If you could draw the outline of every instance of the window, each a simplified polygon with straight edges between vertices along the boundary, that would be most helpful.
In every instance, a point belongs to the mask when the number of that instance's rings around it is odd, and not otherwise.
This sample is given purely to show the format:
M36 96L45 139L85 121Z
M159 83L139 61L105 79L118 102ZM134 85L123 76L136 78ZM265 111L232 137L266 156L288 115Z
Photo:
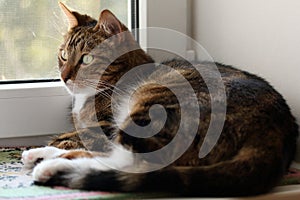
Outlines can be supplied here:
M61 42L63 33L66 32L67 22L64 15L59 8L57 1L49 0L1 0L0 5L0 81L44 79L56 79L59 75L56 67L57 63L56 55L57 49ZM75 0L64 0L63 2L71 8L82 13L86 13L97 19L102 8L107 8L113 11L123 23L128 24L128 7L129 1L123 0L91 0L87 1Z
M56 59L57 48L62 38L60 31L66 31L66 27L65 22L61 22L62 12L60 11L56 0L0 0L0 111L0 144L5 145L28 145L27 141L31 140L31 144L42 144L38 140L26 139L19 142L15 138L31 136L45 136L69 131L73 128L68 117L70 114L70 106L71 98L65 89L62 83L58 81L55 82L47 80L57 78L58 74L56 70ZM76 0L60 0L71 8L90 14L97 19L101 8L107 8L113 11L129 28L134 27L141 27L141 28L158 26L172 29L188 34L186 25L188 12L186 8L189 1L185 0L92 0L85 1ZM148 47L148 36L140 35L136 30L134 33L144 48ZM7 142L6 138L10 138L12 142ZM40 8L43 12L37 13ZM22 67L17 68L17 63ZM7 44L7 49L3 48ZM25 38L22 44L22 38ZM42 49L40 52L36 49ZM177 13L181 13L179 17Z
M69 119L71 98L61 82L52 80L58 80L57 62L56 53L62 39L62 35L67 29L67 22L64 15L60 10L57 0L0 0L0 106L0 137L2 142L2 146L11 144L26 145L27 143L18 143L12 142L8 143L2 138L15 138L31 136L40 136L54 134L72 130L72 126ZM75 0L60 0L72 9L88 14L97 19L98 19L101 9L107 8L116 14L120 20L131 28L131 4L135 0L91 0L87 1Z

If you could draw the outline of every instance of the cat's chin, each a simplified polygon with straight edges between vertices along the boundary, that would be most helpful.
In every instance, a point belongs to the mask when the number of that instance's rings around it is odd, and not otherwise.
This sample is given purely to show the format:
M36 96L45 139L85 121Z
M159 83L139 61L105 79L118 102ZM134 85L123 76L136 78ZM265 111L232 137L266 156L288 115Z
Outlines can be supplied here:
M84 86L79 85L81 84L75 84L73 81L69 80L65 83L65 87L70 95L74 96L78 95L93 96L98 92L94 89L90 87Z

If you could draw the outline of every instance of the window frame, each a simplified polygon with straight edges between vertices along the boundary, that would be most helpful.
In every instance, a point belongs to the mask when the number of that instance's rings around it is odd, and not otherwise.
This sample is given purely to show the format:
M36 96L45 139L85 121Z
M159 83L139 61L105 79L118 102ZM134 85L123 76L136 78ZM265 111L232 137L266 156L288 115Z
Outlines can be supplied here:
M72 99L61 82L59 80L54 82L47 82L3 84L0 85L0 111L0 123L1 129L0 134L0 138L13 138L35 136L50 135L56 133L64 132L72 130L72 124L68 117L70 113L70 107Z
M69 131L72 131L73 127L69 117L70 113L70 108L72 99L61 82L57 81L46 82L24 83L4 84L0 84L0 110L4 110L7 112L0 112L0 140L5 141L8 139L12 139L16 140L21 138L46 136ZM149 1L145 0L132 0L128 11L136 11L134 16L138 17L128 25L134 25L138 28L151 27L165 27L177 30L186 34L190 34L187 25L188 18L187 9L191 1L173 0L153 0ZM167 9L172 4L176 9L168 10L168 15L172 16L162 21L164 22L154 20L158 17L164 17L163 12L157 12L157 6L160 9ZM175 27L171 27L174 22L171 21L172 17L176 17L179 9L183 7L184 9L180 10L184 19ZM134 32L135 36L140 42L142 47L147 48L147 38L139 38L138 32ZM29 140L18 140L17 144L22 145L26 145ZM36 143L40 144L40 140L36 140ZM51 122L49 125L49 119ZM187 49L189 48L187 44Z

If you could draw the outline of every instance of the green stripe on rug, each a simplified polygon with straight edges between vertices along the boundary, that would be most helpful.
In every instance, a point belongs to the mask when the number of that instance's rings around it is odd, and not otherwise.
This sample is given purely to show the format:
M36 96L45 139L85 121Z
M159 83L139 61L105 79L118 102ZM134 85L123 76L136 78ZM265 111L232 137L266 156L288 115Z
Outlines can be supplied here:
M93 192L76 190L72 190L65 188L59 187L53 188L38 186L33 186L25 188L5 189L0 189L0 199L24 199L24 200L28 199L32 200L43 199L78 199L122 199L135 198L135 195L123 194L118 194L103 192Z

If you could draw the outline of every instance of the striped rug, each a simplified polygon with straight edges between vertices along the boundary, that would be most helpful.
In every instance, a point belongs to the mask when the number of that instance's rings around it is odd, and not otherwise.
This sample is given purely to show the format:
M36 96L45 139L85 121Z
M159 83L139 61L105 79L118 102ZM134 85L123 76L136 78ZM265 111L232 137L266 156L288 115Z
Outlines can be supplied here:
M130 194L110 193L98 191L88 191L74 190L66 188L60 187L52 187L54 188L46 187L36 186L32 184L33 182L32 177L26 172L22 171L22 164L20 160L22 152L29 148L0 148L0 200L4 199L27 200L48 200L53 199L57 200L82 199L140 199L160 197L165 197L169 195L157 194ZM294 163L288 174L284 177L280 185L291 185L300 184L300 164Z

